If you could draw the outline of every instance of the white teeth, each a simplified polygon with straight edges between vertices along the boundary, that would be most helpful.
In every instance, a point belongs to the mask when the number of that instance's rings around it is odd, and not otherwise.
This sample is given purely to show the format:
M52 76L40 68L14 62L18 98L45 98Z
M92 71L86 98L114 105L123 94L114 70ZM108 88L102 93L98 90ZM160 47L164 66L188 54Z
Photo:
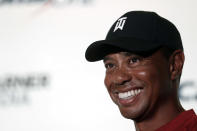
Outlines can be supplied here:
M127 93L128 96L131 96L131 92L129 90Z
M138 95L138 90L134 90L136 96L137 93Z
M132 90L130 91L132 96L134 96L135 95L134 90Z
M123 99L127 99L128 97L133 96L131 97L135 96L141 92L141 89L135 89L137 90L132 90L127 92L121 93L118 94L119 98Z

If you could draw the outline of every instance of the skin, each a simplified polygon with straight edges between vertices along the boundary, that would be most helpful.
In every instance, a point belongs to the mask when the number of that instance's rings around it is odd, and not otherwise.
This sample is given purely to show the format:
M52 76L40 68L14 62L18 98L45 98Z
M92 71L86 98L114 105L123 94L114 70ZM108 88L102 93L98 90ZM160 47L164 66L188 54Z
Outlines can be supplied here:
M184 55L181 50L177 50L173 52L169 59L163 56L162 47L149 56L145 57L138 55L126 52L120 52L107 55L104 59L104 64L106 68L105 84L109 94L114 103L118 106L121 113L124 117L130 119L134 120L135 126L137 131L152 131L157 129L168 122L175 118L179 114L184 111L184 110L180 104L177 91L179 84L181 74L184 61ZM118 97L118 93L126 92L135 89L140 89L141 91L139 94L131 98L124 100Z

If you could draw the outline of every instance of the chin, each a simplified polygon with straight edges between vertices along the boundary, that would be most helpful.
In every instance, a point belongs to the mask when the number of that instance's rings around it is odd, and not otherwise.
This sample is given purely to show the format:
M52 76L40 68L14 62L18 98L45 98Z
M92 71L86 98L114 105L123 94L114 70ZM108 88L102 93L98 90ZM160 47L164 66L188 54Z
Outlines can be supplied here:
M121 109L119 108L121 114L124 118L128 119L132 119L133 120L139 117L139 112L130 111L129 109Z
M125 108L126 107L122 108L124 107L120 108L119 106L119 110L121 114L124 118L129 119L136 121L140 121L144 119L146 117L147 111L148 110L147 107L143 107L135 109L127 107Z

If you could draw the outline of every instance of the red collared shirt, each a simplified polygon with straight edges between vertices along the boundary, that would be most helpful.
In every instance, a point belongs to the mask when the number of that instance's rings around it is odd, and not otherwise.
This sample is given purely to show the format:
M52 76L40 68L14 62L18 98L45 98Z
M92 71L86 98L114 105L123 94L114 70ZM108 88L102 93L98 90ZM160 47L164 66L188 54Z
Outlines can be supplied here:
M197 131L197 117L194 111L191 109L192 110L185 111L180 114L174 119L165 125L156 130L157 131Z

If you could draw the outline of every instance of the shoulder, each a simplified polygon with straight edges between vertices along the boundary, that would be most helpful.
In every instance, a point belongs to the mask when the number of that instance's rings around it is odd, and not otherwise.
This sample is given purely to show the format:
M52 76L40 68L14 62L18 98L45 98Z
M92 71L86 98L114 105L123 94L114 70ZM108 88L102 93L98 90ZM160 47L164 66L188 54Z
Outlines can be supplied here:
M193 115L184 123L186 124L184 124L187 131L197 131L197 117L195 113L193 111Z

